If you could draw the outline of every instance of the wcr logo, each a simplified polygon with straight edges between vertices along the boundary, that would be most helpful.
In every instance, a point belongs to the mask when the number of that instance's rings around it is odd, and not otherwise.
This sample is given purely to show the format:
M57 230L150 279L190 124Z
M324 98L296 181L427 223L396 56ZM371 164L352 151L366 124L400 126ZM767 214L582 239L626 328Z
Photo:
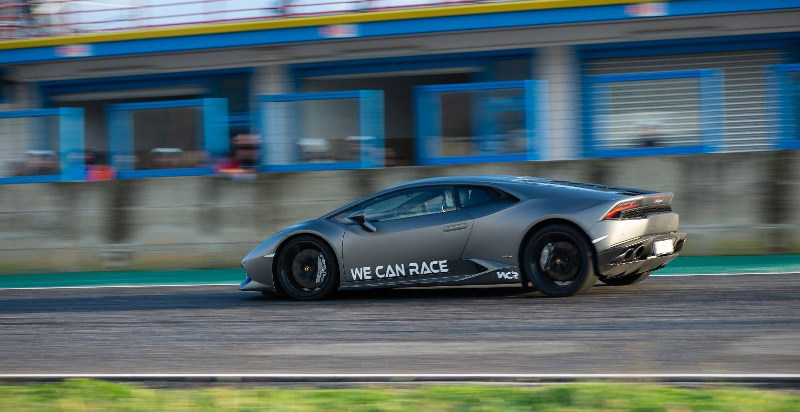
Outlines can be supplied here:
M518 280L519 276L518 272L514 271L511 271L507 272L497 272L498 279L505 280Z

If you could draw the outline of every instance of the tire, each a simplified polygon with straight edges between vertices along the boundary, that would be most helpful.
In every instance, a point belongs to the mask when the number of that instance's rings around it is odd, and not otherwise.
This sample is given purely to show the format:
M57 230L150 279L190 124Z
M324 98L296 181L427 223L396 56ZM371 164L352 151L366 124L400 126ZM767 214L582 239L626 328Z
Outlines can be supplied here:
M336 290L339 280L338 267L333 250L321 239L311 236L302 236L292 240L283 247L279 255L277 264L278 278L280 285L287 295L294 299L304 301L320 300L331 296Z
M585 291L592 287L598 279L594 263L594 252L584 234L571 226L560 224L555 224L541 229L534 234L524 246L522 268L538 290L547 296L554 297L564 297L574 295Z
M615 277L606 279L600 279L605 284L611 286L625 286L635 284L640 282L644 280L649 276L651 272L646 272L642 273L637 273L620 276Z

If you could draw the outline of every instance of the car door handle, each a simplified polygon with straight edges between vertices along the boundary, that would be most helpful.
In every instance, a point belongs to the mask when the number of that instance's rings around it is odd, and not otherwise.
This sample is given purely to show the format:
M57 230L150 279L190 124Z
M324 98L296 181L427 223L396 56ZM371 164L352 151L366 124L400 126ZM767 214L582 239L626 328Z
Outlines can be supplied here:
M448 225L444 227L443 231L445 232L449 232L454 231L466 229L469 225L466 223L458 223L456 224Z

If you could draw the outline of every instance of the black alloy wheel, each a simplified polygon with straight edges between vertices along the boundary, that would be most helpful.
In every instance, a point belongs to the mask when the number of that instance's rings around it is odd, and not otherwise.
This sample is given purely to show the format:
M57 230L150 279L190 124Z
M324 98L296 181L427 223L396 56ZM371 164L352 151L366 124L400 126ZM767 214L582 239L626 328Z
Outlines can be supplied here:
M335 290L338 283L338 267L332 250L326 243L316 237L308 236L302 236L292 240L282 248L277 264L279 282L285 292L291 297L298 300L318 300L330 296Z
M544 227L535 233L528 241L523 252L523 270L539 291L548 296L557 297L570 296L587 290L592 287L598 279L595 273L593 249L583 234L571 226L560 224Z

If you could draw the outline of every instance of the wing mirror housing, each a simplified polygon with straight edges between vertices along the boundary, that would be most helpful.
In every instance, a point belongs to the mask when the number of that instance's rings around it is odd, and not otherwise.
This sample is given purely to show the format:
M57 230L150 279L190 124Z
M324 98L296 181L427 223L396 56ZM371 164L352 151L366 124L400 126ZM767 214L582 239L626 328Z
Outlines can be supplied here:
M354 212L346 218L355 223L356 223L364 229L370 232L374 232L378 229L374 225L367 221L363 209L358 211Z

